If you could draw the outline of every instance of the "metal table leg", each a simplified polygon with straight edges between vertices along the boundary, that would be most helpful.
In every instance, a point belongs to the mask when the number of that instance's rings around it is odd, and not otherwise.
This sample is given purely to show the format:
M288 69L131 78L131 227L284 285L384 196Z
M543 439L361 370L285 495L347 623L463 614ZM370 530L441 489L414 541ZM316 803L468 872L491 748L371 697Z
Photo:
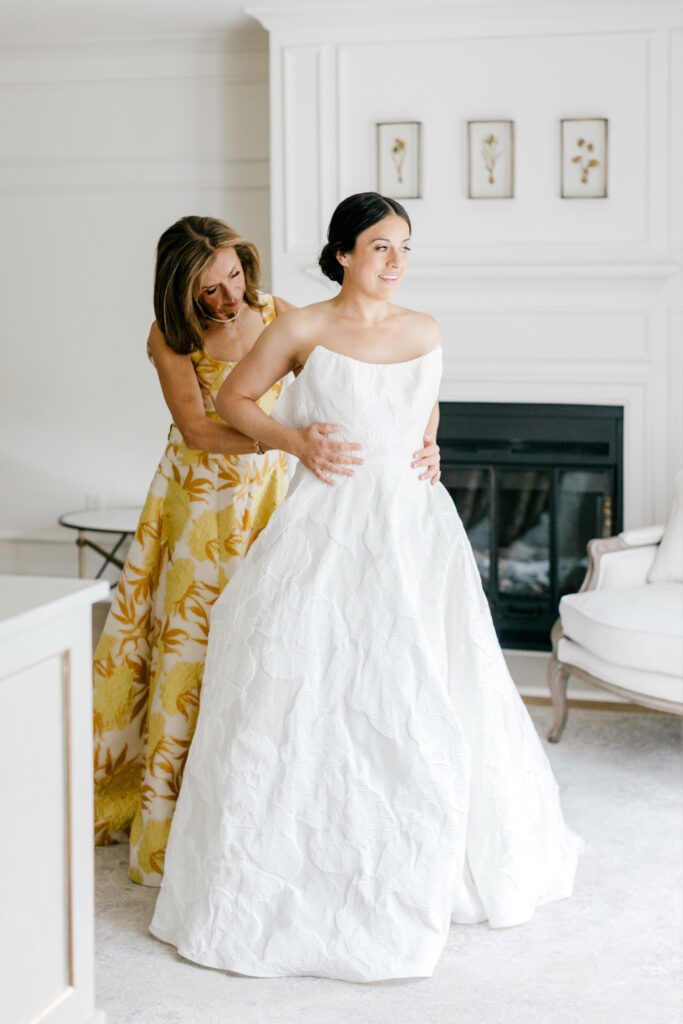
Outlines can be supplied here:
M125 539L129 534L125 532L120 535L118 540L112 549L108 551L95 543L85 536L86 531L79 529L76 543L79 549L79 577L85 578L85 548L87 547L93 550L103 557L104 560L95 578L100 578L109 563L116 565L119 569L123 569L124 563L115 556ZM111 585L112 589L118 584L112 583Z
M77 540L76 542L78 546L78 570L80 578L85 578L85 539L83 530L79 530Z

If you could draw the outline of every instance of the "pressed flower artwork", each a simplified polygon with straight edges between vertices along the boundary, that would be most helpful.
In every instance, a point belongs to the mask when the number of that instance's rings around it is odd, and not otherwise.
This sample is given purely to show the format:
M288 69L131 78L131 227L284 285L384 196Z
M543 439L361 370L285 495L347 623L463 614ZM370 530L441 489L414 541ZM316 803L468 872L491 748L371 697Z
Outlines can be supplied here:
M377 189L381 194L398 199L421 198L421 169L420 164L421 122L390 122L377 124Z
M468 121L468 196L473 199L494 198L514 198L514 122L506 121Z
M607 119L595 118L591 119L561 119L561 198L607 198Z

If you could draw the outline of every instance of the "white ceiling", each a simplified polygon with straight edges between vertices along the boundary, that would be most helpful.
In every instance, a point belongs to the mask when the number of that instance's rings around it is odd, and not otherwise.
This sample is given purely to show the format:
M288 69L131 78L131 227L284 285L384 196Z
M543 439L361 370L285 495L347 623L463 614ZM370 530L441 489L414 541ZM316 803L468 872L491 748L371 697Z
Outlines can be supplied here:
M641 9L644 3L656 4L659 0L571 0L503 0L403 0L250 0L152 0L0 0L0 48L58 43L88 39L107 39L219 32L254 29L258 23L244 13L244 7L266 6L283 12L302 7L317 10L328 8L359 8L377 7L390 9L436 6L460 7L494 14L532 7L543 9L552 15L560 9L593 9L607 6L631 11Z

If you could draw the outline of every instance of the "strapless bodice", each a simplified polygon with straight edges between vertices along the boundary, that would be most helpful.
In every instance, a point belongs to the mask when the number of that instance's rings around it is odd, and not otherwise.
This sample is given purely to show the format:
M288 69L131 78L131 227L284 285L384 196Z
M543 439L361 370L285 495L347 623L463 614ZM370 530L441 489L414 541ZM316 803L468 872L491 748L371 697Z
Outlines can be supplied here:
M422 437L438 392L442 366L441 346L437 346L429 352L410 361L384 364L364 362L318 345L312 350L300 375L283 393L272 414L278 422L296 429L304 428L315 422L328 422L340 428L332 437L340 441L355 442L361 445L365 462L383 462L422 448Z

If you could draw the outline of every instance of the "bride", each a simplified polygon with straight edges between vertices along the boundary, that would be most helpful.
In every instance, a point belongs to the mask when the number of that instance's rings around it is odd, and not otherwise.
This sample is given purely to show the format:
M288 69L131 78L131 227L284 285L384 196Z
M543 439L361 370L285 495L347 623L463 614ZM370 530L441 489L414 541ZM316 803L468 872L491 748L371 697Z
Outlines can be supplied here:
M217 410L241 432L300 460L287 496L214 606L199 717L169 838L165 872L150 930L192 961L253 976L312 975L359 981L431 975L452 922L512 926L528 920L537 905L570 896L580 841L563 822L556 782L529 716L506 669L466 533L444 487L425 488L405 459L437 425L442 340L435 320L391 303L407 266L411 223L401 204L373 192L344 199L333 215L319 265L342 288L336 298L279 316L224 383ZM307 424L317 421L339 441L360 441L363 449L347 456L346 475L333 479ZM274 381L304 367L269 419L255 403Z

